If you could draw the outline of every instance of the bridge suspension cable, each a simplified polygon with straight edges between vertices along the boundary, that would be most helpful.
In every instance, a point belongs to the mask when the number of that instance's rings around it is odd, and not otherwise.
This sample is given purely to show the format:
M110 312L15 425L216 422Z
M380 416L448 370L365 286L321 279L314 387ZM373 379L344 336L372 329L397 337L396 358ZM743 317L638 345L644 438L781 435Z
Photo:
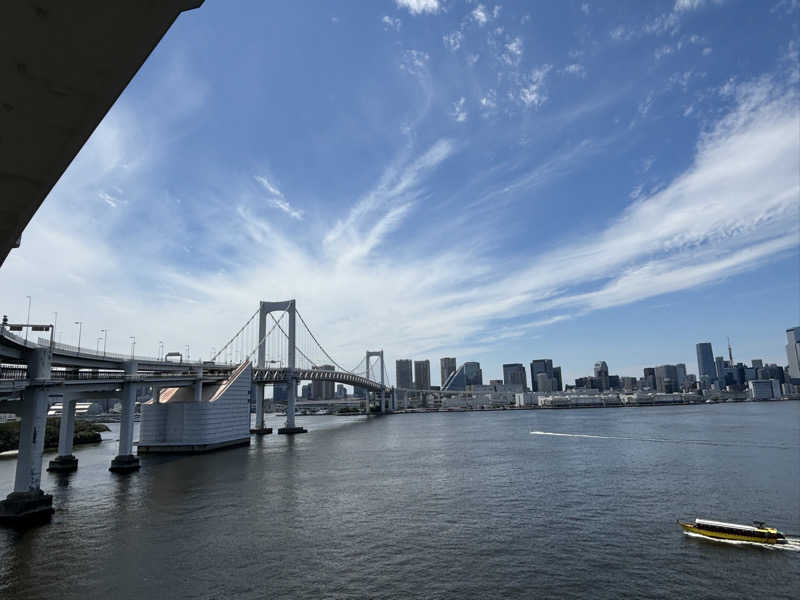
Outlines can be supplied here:
M310 329L298 309L294 309L301 322L310 336L323 353L333 364L335 366L342 371L353 373L345 369L334 360L317 339L316 337Z
M240 335L248 326L258 314L260 310L256 310L253 314L247 321L234 335L216 354L211 357L211 361L215 361L217 357L221 354L238 339Z
M304 353L300 348L295 345L296 352L300 354L309 362L311 366L317 366L317 364ZM271 317L280 331L282 332L284 336L288 339L288 335L285 330L281 327L279 323L271 313L269 313Z

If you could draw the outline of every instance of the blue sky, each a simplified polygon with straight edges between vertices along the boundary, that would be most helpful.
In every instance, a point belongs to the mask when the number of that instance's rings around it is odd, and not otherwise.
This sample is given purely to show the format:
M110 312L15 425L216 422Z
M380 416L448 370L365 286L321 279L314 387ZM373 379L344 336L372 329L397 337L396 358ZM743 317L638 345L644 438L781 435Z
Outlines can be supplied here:
M155 355L159 340L207 357L263 300L297 298L300 309L338 361L355 365L366 348L385 348L393 372L394 358L431 359L434 384L440 355L482 362L485 379L502 376L500 364L549 357L564 367L566 380L590 373L595 360L607 360L612 373L640 376L642 366L684 361L696 373L695 342L711 340L720 355L729 334L736 359L785 363L785 329L800 324L800 144L797 0L637 2L466 2L462 0L402 0L379 2L207 2L178 19L49 196L0 272L3 312L20 319L31 294L33 320L48 320L58 310L63 342L75 342L75 320L83 320L91 347L100 328L111 329L110 345L124 352L130 335L137 335L137 351Z

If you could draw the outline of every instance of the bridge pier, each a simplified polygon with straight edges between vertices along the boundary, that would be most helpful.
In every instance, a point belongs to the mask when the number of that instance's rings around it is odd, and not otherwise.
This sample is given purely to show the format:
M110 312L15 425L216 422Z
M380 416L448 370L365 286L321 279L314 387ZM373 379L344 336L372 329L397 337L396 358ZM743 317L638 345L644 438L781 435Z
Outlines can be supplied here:
M286 426L278 429L278 434L288 434L290 435L308 432L305 428L296 426L295 421L295 409L296 403L297 381L295 370L296 350L296 309L295 300L290 300L287 304L286 310L289 314L288 335L288 386L287 415Z
M108 471L119 473L126 473L139 470L140 466L139 459L133 453L133 433L136 397L138 385L134 380L137 370L137 362L132 360L124 362L124 367L126 379L122 389L121 402L122 408L120 420L120 434L118 455L112 461Z
M50 472L72 472L77 471L78 465L78 459L72 454L74 433L76 398L70 398L65 392L62 402L62 413L60 422L58 456L50 462L47 470Z
M49 350L41 348L31 350L28 365L28 374L31 384L23 393L23 400L18 414L20 418L19 450L16 468L14 490L4 501L0 501L0 523L13 525L48 520L54 511L52 507L52 496L43 492L40 488L43 449L44 445L48 398L47 387L43 382L50 379L51 357Z
M251 386L251 395L254 400L256 407L256 418L255 427L250 429L250 433L259 435L272 434L272 428L264 425L264 384L253 383Z

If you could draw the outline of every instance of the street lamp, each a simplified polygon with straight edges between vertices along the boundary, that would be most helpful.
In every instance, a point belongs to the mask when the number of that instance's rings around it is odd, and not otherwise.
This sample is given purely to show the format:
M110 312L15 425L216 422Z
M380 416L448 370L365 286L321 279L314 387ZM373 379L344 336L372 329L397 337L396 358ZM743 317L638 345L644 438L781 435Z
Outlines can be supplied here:
M108 329L101 329L100 332L103 333L103 342L104 348L103 357L105 358L106 354L107 336L107 335L109 331Z
M135 359L134 358L134 353L136 340L135 336L128 336L131 341L131 360Z
M77 321L73 323L79 326L79 329L77 350L78 355L80 353L81 337L82 330L82 326L83 322Z
M27 300L28 300L26 324L29 325L30 323L30 314L31 300L31 296L26 296ZM25 341L27 345L29 327L25 327Z

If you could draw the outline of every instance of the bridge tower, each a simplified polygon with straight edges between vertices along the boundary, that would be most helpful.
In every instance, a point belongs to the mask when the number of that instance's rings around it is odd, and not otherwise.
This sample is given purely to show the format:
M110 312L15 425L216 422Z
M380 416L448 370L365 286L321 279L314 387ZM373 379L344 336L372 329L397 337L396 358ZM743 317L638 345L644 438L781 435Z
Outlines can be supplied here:
M259 331L258 368L262 369L266 367L266 320L268 315L273 312L287 312L289 317L288 332L288 383L287 416L285 427L277 429L279 434L295 434L308 432L305 428L295 426L295 409L296 403L297 381L295 370L296 348L296 301L293 299L281 302L267 302L261 301L259 305ZM264 431L264 384L257 384L256 397L256 430Z
M368 351L366 353L366 371L365 375L366 379L370 379L370 359L377 356L380 360L380 379L381 387L380 396L376 397L379 403L381 413L385 413L387 408L384 386L384 375L385 371L384 364L384 355L383 350L375 351ZM369 393L367 389L366 394L366 413L369 414Z

